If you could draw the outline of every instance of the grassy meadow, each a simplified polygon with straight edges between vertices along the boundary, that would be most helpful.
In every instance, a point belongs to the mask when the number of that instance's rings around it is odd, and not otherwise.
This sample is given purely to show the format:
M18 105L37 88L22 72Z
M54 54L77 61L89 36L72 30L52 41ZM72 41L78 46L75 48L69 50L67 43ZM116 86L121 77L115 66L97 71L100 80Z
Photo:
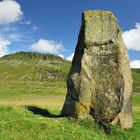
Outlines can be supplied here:
M1 104L0 107L0 139L5 140L10 140L8 139L15 140L53 140L57 139L64 140L62 139L69 140L74 140L72 139L81 140L89 139L94 140L139 140L140 136L140 110L139 112L140 97L139 100L137 96L133 98L134 102L134 108L133 106L134 114L134 127L131 129L127 131L123 131L116 127L112 126L112 130L110 134L106 135L102 129L94 123L92 121L84 120L85 121L80 120L78 121L71 118L60 118L57 116L60 112L64 99L65 98L52 98L44 100L41 101L41 100L34 102L31 100L27 102L24 99L24 102L18 103L14 103L10 102L6 104Z
M35 82L31 81L25 82L12 82L7 82L1 81L0 86L0 140L59 140L84 140L88 139L95 140L139 140L140 138L140 95L133 95L133 107L134 127L127 131L123 131L119 129L119 128L115 126L111 126L112 131L109 135L105 134L103 129L93 122L88 120L76 120L72 118L63 118L59 117L60 112L62 108L65 98L66 90L66 86L64 82L59 82L53 83L49 82L43 83L45 82Z
M92 121L86 120L76 120L72 118L63 118L59 116L65 99L66 93L66 79L68 71L71 63L60 58L50 55L42 55L34 53L22 53L24 52L13 55L9 55L4 57L0 59L0 140L140 140L140 93L140 71L136 69L137 70L132 70L132 74L134 81L133 89L136 94L133 95L133 109L134 127L127 131L123 131L116 126L111 126L111 134L105 134L103 129L96 124Z

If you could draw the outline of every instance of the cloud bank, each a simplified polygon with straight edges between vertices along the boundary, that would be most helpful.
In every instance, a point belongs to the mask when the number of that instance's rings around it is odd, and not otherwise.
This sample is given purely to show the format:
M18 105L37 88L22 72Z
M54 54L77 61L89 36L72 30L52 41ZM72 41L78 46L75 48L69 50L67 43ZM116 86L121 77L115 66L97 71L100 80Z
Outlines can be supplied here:
M58 43L54 41L42 39L39 40L35 43L31 45L31 49L35 51L44 52L50 53L53 54L57 54L63 51L64 50L64 46L60 43Z
M9 53L8 49L9 45L11 45L12 42L10 41L12 40L16 38L17 38L17 33L10 33L12 32L16 32L16 28L12 28L8 26L10 25L8 24L16 22L22 19L23 15L23 13L21 9L21 7L16 1L12 0L2 0L4 1L0 1L0 26L1 24L0 33L0 57L1 57Z
M59 54L58 56L64 59L64 55L63 54Z
M74 56L74 51L70 56L66 57L66 60L72 61L72 60Z
M136 23L135 28L134 29L130 29L130 30L124 32L123 34L123 38L126 45L128 49L135 50L136 51L140 51L140 23Z
M8 45L12 44L11 43L11 42L3 38L0 38L0 57L4 56L4 55L8 54Z
M140 60L133 60L135 61L131 61L130 64L131 68L140 68Z
M12 23L18 21L22 18L23 14L22 9L21 11L21 7L16 1L12 0L4 0L0 2L0 24L5 24Z

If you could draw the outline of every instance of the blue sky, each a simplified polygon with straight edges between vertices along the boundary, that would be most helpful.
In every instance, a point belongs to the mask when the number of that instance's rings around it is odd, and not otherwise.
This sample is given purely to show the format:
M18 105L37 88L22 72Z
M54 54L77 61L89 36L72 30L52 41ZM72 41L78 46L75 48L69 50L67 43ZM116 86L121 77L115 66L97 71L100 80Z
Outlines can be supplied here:
M123 34L124 40L128 48L129 55L132 67L140 67L140 7L139 9L140 1L138 0L1 0L0 3L0 57L6 54L15 52L20 51L36 51L46 53L51 53L62 56L67 59L71 59L77 43L77 40L81 22L81 15L84 10L105 10L113 12L117 18L119 22L120 26L124 33Z

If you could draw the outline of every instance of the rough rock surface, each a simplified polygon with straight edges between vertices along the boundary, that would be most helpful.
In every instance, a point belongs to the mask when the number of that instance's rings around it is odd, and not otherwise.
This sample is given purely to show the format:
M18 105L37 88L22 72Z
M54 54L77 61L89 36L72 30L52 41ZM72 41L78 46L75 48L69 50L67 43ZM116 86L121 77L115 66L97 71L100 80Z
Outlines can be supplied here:
M85 11L82 16L82 23L80 32L78 42L70 71L68 76L67 85L67 94L66 98L61 114L64 116L70 116L83 119L90 118L94 119L96 122L103 123L101 122L117 124L123 129L127 129L133 127L132 110L131 98L132 90L132 82L131 71L128 58L127 50L122 38L122 33L120 28L116 19L111 12L96 10L98 11Z

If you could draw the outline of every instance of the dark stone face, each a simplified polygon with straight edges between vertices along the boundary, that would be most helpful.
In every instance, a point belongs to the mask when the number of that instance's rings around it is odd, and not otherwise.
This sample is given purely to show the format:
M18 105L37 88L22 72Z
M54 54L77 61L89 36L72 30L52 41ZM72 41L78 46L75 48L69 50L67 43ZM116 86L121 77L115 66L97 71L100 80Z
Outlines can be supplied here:
M83 17L82 24L74 57L67 81L67 96L62 111L62 115L76 117L76 118L93 119L97 122L102 124L107 123L117 123L123 128L131 128L133 124L132 115L131 95L132 93L132 82L131 73L126 47L123 42L120 28L114 16L110 12L100 11L88 11L83 13Z
M120 71L118 60L118 55L116 50L116 52L114 51L113 53L112 49L113 49L117 50L117 46L116 46L112 44L108 44L107 46L98 46L99 50L99 53L92 53L91 58L91 64L92 78L94 79L95 83L95 91L92 96L93 96L92 100L93 108L91 106L93 113L92 112L93 118L95 118L101 121L104 120L108 121L106 122L111 122L121 110L121 100L123 92L124 84L123 77ZM109 49L110 47L110 51Z

